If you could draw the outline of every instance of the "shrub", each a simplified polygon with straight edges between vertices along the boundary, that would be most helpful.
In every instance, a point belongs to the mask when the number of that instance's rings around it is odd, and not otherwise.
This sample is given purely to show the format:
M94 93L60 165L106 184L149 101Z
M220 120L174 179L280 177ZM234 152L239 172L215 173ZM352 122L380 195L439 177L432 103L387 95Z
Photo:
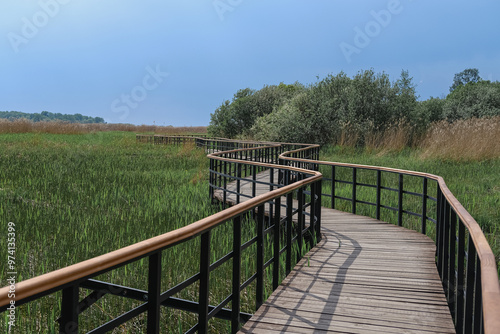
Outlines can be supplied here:
M461 119L491 117L500 115L500 82L480 81L478 82L470 82L464 85L461 85L454 89L447 97L443 108L444 118L451 122Z

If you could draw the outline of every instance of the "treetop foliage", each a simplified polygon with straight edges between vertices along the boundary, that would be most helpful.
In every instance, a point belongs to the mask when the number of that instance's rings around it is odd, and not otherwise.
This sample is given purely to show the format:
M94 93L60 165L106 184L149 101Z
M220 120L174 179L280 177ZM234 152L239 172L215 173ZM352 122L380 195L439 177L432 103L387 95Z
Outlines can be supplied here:
M22 119L22 118L30 120L34 122L47 121L56 121L56 120L69 122L70 123L82 123L86 124L97 123L105 123L104 119L100 117L95 117L85 116L78 113L73 115L67 114L56 113L52 113L47 111L43 111L40 113L27 113L16 111L0 111L0 118L8 119L11 120Z
M408 71L403 70L399 78L393 82L386 73L376 73L372 69L359 72L351 78L342 72L336 75L330 74L307 87L297 82L291 85L284 84L265 86L258 91L247 88L239 90L233 97L232 101L227 100L212 113L208 133L213 136L235 138L247 138L259 140L312 143L338 143L346 133L356 137L356 142L361 145L365 143L366 136L381 133L401 124L405 124L411 132L410 136L421 134L434 122L442 120L452 121L474 117L486 117L500 115L500 83L480 80L477 69L469 69L455 75L456 86L450 94L444 99L432 97L425 101L418 101L413 80Z
M470 68L459 73L455 74L452 85L450 88L450 92L452 92L457 88L461 86L463 86L470 82L475 83L481 81L481 79L479 75L479 70L475 68L472 69Z

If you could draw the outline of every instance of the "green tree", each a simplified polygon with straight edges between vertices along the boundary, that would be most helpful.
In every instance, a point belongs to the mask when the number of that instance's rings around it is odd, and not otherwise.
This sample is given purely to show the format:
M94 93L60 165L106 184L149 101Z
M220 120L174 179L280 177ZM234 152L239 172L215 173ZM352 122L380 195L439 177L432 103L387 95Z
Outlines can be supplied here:
M446 101L445 99L430 97L429 99L418 103L417 109L417 114L421 120L422 124L426 127L433 122L439 121L444 119L444 106Z
M234 95L232 101L226 101L211 114L211 120L208 129L209 134L213 136L221 136L230 138L251 136L251 129L258 117L265 116L281 106L293 96L305 88L301 85L297 83L290 85L286 85L282 83L278 85L265 86L261 89L257 91L247 88L239 90Z
M230 138L234 137L233 129L235 129L232 119L230 107L230 102L231 101L227 100L217 108L211 115L210 125L208 126L207 130L210 136L219 137Z
M104 119L99 117L94 118L89 116L85 116L77 113L78 114L73 115L57 113L52 113L47 111L43 111L40 113L26 113L15 111L8 111L4 112L0 111L0 118L13 119L17 119L24 118L30 120L34 122L45 121L64 121L74 123L105 123Z
M489 117L500 115L500 82L481 81L477 82L470 82L464 85L458 87L446 97L446 101L443 110L444 118L451 122L460 119L466 119L474 117L478 118Z
M310 86L302 93L297 95L279 108L264 117L257 119L252 130L257 139L315 143L324 144L338 141L343 132L354 133L359 139L359 144L363 144L365 135L374 131L381 131L392 125L402 117L414 113L412 109L417 106L413 83L407 72L402 73L402 79L393 85L386 73L377 74L372 70L361 71L351 79L343 71L336 76L330 75Z

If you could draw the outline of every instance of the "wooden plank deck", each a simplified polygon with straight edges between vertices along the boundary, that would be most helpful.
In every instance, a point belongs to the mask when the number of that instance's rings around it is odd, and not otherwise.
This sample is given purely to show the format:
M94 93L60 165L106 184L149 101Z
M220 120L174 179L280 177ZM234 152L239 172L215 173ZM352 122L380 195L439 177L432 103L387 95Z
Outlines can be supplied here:
M298 264L240 331L242 333L418 333L455 333L454 327L434 261L435 246L432 240L420 233L370 218L330 209L322 208L322 239ZM249 182L241 181L242 188L246 193L251 187ZM269 191L268 187L259 184L257 194ZM263 181L270 175L260 173L257 177ZM221 192L217 191L214 196L222 199ZM236 199L228 196L229 202Z

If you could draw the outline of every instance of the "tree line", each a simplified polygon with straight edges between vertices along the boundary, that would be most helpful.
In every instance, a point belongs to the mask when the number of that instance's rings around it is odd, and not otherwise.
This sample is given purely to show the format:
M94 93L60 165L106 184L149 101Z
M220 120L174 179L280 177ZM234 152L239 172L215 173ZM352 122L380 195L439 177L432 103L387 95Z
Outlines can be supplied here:
M30 120L34 122L49 121L62 121L72 123L77 123L90 124L99 123L104 124L106 123L103 118L99 117L84 116L84 115L78 113L74 114L70 114L52 113L47 111L43 111L40 113L27 113L16 111L0 111L0 118L11 120L24 119Z
M424 101L419 101L412 78L407 71L403 70L399 78L393 82L386 73L376 73L372 70L359 71L354 77L348 77L343 71L336 75L330 75L307 86L297 82L293 84L266 85L260 91L247 88L236 91L231 101L227 100L212 113L208 131L210 135L220 137L253 139L260 140L327 144L339 142L345 133L356 134L357 145L363 145L368 134L381 133L395 127L403 125L408 129L410 137L417 138L427 130L433 122L446 120L451 122L461 119L490 117L500 115L500 83L482 80L477 69L467 69L455 75L449 94L444 98L432 97Z

